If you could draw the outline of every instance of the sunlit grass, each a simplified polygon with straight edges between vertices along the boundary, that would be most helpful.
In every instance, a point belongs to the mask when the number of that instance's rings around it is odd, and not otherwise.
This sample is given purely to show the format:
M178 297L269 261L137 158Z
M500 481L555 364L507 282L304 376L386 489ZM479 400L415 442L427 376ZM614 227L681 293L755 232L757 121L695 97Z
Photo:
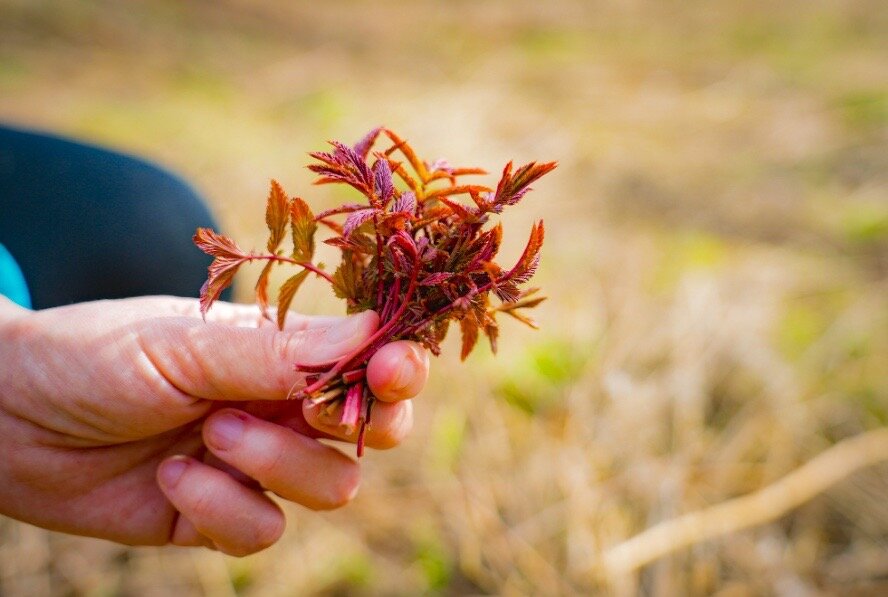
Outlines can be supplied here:
M319 515L288 507L292 526L279 546L242 560L176 550L132 549L56 535L0 520L0 593L19 594L467 594L708 594L833 593L885 589L888 479L884 464L866 468L778 518L676 550L638 569L607 575L602 554L652 526L767 487L838 442L888 425L888 269L885 16L879 2L863 0L840 3L518 2L306 3L61 3L0 0L0 117L13 123L48 128L146 155L186 175L208 198L227 231L247 245L264 243L262 208L271 177L320 208L351 199L328 187L310 187L305 154L332 138L355 139L377 123L403 131L422 152L469 165L556 159L561 168L515 211L502 253L515 259L532 220L544 216L548 235L538 282L550 298L537 312L542 329L535 332L503 317L499 356L482 346L462 365L450 340L416 406L417 430L398 450L366 456L362 493L347 510ZM341 306L321 285L297 298L297 308L314 313L340 312ZM238 296L248 299L253 272L246 272Z

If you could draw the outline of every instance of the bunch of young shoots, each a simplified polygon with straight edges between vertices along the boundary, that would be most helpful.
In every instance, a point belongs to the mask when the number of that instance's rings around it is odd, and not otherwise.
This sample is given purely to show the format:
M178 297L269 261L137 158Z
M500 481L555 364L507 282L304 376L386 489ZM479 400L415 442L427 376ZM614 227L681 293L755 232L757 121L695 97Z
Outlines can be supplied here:
M320 364L294 363L295 370L305 376L305 385L293 397L341 407L340 425L358 431L358 456L363 453L363 435L370 418L374 399L364 379L367 361L383 344L402 339L417 341L437 356L452 320L459 326L462 336L462 359L467 357L483 333L495 353L499 331L496 314L503 313L535 328L535 323L523 313L543 301L536 288L524 288L538 267L544 236L543 221L534 224L523 252L514 265L505 269L494 261L504 232L500 223L491 226L490 219L523 198L532 183L556 167L556 163L529 163L515 169L510 161L505 167L495 188L462 182L466 177L487 174L479 168L456 168L441 160L430 163L419 159L410 145L391 130L376 127L352 147L333 140L331 151L310 153L315 162L307 167L318 175L317 184L347 184L359 193L363 200L314 214L302 198L288 196L277 182L272 180L266 210L269 237L265 252L245 252L234 241L207 228L199 228L193 238L198 247L214 258L199 298L204 315L232 280L240 265L254 261L266 262L256 285L256 300L267 318L269 274L274 266L291 266L297 271L282 284L277 295L277 325L283 330L289 306L303 281L312 273L328 282L337 296L346 301L349 314L371 309L381 316L377 331L349 354L337 360ZM333 233L324 242L339 249L342 259L332 275L314 261L315 235L320 225ZM292 240L292 250L280 248L289 232ZM388 140L383 151L371 151L380 139Z

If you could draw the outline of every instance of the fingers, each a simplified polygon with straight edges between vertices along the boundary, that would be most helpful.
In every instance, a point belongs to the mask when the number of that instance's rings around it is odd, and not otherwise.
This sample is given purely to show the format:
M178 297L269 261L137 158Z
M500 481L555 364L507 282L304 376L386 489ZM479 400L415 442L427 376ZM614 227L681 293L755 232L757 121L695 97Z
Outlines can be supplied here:
M356 348L374 332L378 325L378 315L372 310L341 319L331 325L309 328L296 333L267 328L253 329L228 325L207 323L189 318L151 319L137 330L142 350L158 375L183 393L194 398L220 400L281 400L286 398L295 385L299 387L304 377L294 372L293 363L319 364L340 358Z
M422 389L427 381L429 370L429 359L428 352L416 343L402 340L385 345L376 352L369 361L367 369L367 380L373 394L382 401L392 402L415 397Z
M218 549L213 541L199 532L191 521L180 513L176 520L171 538L170 543L177 546L194 547L206 547L212 549Z
M394 403L377 402L373 405L369 424L365 433L365 444L369 447L377 449L389 449L398 445L409 433L413 425L413 414L412 401L406 400ZM350 429L339 424L342 406L338 405L328 412L325 405L311 406L310 402L303 400L303 415L306 422L314 428L332 437L354 443L357 439L359 429Z
M286 499L316 510L332 509L344 505L355 496L360 482L360 470L357 464L337 450L280 425L259 419L239 410L225 409L210 416L203 425L203 440L214 455L260 483L265 488Z
M258 492L247 488L224 472L185 456L176 456L162 462L158 469L157 479L162 491L182 516L173 532L172 542L182 545L204 545L203 537L209 539L216 548L230 555L241 556L259 551L271 545L279 539L285 527L284 513L269 498Z

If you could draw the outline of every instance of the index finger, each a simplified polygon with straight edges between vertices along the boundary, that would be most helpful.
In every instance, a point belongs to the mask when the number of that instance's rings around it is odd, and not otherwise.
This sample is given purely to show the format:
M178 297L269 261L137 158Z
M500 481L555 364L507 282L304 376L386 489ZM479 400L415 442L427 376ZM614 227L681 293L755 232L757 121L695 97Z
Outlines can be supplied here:
M294 363L323 363L343 357L367 339L378 326L378 316L371 310L344 318L331 326L307 329L299 332L281 332L274 328L249 328L203 322L189 318L168 318L145 321L137 331L140 349L152 367L166 382L191 398L214 400L282 400L287 398L296 383L297 390L304 382L304 375L294 371Z

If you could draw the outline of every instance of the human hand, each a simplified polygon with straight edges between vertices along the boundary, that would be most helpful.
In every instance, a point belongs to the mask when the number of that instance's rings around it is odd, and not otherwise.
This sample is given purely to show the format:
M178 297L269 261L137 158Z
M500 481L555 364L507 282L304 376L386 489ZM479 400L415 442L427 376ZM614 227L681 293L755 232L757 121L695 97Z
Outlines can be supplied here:
M35 312L20 309L0 296L0 513L49 529L136 545L205 545L238 556L266 548L279 538L285 525L283 513L263 490L313 509L335 508L351 500L359 485L359 464L318 438L355 440L339 427L336 412L329 419L305 402L286 400L289 390L303 386L303 377L293 371L293 363L319 363L343 356L372 334L379 322L375 313L367 312L346 318L290 316L284 333L259 317L257 308L217 302L206 323L200 320L197 301L170 297L149 297L78 304ZM378 399L365 437L368 448L388 448L398 444L412 426L412 398L423 388L428 372L428 356L417 344L401 341L382 347L368 363L368 383Z

